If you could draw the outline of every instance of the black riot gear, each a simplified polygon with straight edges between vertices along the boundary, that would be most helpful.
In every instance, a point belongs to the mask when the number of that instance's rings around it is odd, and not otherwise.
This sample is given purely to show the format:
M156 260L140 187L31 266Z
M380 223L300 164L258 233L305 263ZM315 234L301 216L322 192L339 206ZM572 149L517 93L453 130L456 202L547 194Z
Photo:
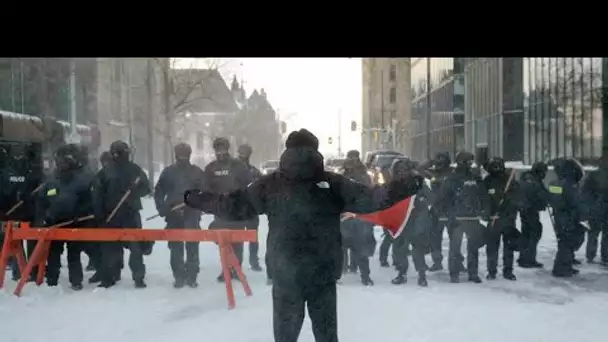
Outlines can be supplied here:
M61 172L78 169L82 167L83 165L80 148L77 144L67 144L59 147L55 153L54 158L57 169Z
M213 148L215 152L217 160L225 160L230 157L229 148L230 150L230 143L227 138L225 138L221 137L217 138L213 141Z
M238 157L239 159L249 165L249 161L253 151L252 147L248 144L243 144L238 147Z
M449 167L450 163L451 165L451 160L450 156L448 152L440 152L436 154L436 155L434 163L436 167L440 169Z
M127 143L123 141L119 140L117 140L112 143L110 147L110 153L112 157L112 159L116 162L125 162L129 161L130 149Z
M500 175L504 173L505 171L505 163L503 159L499 157L493 157L489 160L488 160L484 167L489 174L494 175Z
M176 161L179 163L189 163L192 152L191 146L185 143L180 143L176 145L174 149Z
M462 169L471 167L474 161L474 156L471 152L462 151L457 154L456 159L457 168Z

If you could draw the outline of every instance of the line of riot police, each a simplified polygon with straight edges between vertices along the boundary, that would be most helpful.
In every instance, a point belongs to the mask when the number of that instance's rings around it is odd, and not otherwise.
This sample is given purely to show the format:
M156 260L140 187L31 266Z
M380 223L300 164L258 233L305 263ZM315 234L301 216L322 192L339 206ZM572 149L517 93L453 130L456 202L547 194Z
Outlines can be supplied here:
M522 268L543 268L537 257L537 247L544 229L539 214L548 208L557 240L557 251L552 271L554 277L571 277L579 272L573 265L580 264L573 255L584 243L586 229L588 231L587 262L594 262L598 247L598 237L601 233L601 262L608 267L608 162L603 162L598 170L583 180L583 168L575 159L562 158L551 161L557 178L546 186L544 180L548 170L548 164L537 162L517 180L514 170L507 171L503 158L495 157L483 163L482 168L474 167L474 156L466 151L456 155L454 168L448 153L438 153L435 159L419 164L405 157L396 159L391 168L391 175L399 174L402 178L423 175L428 183L420 189L414 201L414 206L403 232L394 240L386 231L380 249L380 265L388 268L388 256L391 245L393 249L393 262L398 274L391 282L396 285L407 283L408 255L412 257L420 286L427 286L426 272L443 271L442 243L445 229L449 238L448 259L448 270L452 284L460 282L460 273L466 273L469 282L482 283L479 273L479 249L485 246L487 258L487 281L497 278L500 247L502 242L502 277L513 282L517 279L514 271L515 253L520 252L516 263ZM376 244L367 237L374 234L371 225L356 234L352 227L366 223L346 214L342 222L344 247L351 250L351 255L361 255L357 251ZM342 174L357 181L350 164L358 165L358 152L350 151ZM344 272L356 272L361 259L345 259ZM361 269L361 280L364 285L372 285L368 266ZM460 248L466 235L466 268ZM516 217L519 212L521 223L521 233L516 227ZM433 263L428 267L424 258L429 253ZM367 253L366 260L374 253ZM352 241L361 241L358 245Z
M128 144L117 140L100 157L102 168L96 173L87 166L88 154L84 148L75 144L62 145L54 154L56 169L45 177L34 177L30 168L11 159L10 167L3 167L1 175L2 187L0 214L3 221L9 220L28 221L39 227L60 228L92 228L96 227L129 228L142 228L140 212L142 208L141 198L151 193L151 188L146 175L141 168L130 160L130 150ZM228 139L217 138L213 145L216 155L216 160L208 164L204 170L190 163L191 147L183 142L175 146L175 163L163 169L154 190L154 201L159 214L167 222L166 229L184 228L189 229L200 229L201 211L184 206L183 202L184 192L191 188L206 189L218 193L225 193L244 188L261 175L260 171L248 162L253 150L249 145L238 146L238 159L230 156ZM67 248L67 263L71 288L75 290L82 290L84 277L80 254L84 251L90 259L86 271L96 271L88 281L104 288L113 287L121 278L121 272L124 266L124 249L129 251L128 265L136 288L146 288L144 256L152 252L153 242L70 242L56 241L51 244L46 269L46 284L55 287L59 280L62 252ZM175 288L196 287L199 270L199 243L169 242L170 266L173 272ZM257 218L237 223L216 215L208 228L251 229L257 230L259 223ZM259 261L258 243L249 243L250 268L255 271L262 271ZM242 262L243 244L234 245L238 259ZM13 280L20 277L18 266L12 261ZM28 255L32 253L35 243L28 241L27 245ZM10 160L7 155L2 158L3 166ZM20 203L15 210L11 208L15 203ZM16 161L26 161L21 156ZM76 223L64 224L75 219ZM221 274L217 281L224 280Z

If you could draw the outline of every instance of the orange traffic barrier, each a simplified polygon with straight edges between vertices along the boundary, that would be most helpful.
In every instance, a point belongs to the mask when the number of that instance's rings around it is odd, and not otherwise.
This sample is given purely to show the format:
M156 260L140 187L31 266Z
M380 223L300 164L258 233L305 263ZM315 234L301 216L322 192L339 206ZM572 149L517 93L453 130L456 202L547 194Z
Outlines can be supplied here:
M219 250L221 265L225 281L226 291L229 309L236 307L230 272L231 268L235 270L247 296L251 296L252 292L232 247L232 243L251 242L257 241L257 232L253 230L215 230L171 229L162 230L158 229L104 228L87 228L83 229L69 228L31 228L28 222L7 221L6 225L4 241L0 255L0 289L3 286L6 266L10 257L16 255L21 271L21 277L14 292L19 297L35 266L38 266L38 273L36 279L36 285L42 284L46 262L52 241L109 241L113 242L126 241L157 241L214 242L219 245ZM29 260L26 262L24 257L22 240L37 240L38 242Z

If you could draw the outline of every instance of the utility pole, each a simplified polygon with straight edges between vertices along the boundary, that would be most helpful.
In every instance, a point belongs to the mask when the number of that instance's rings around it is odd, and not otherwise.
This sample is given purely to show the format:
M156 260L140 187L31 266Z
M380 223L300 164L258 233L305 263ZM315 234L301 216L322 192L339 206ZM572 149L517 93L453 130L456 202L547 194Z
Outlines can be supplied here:
M426 72L427 80L426 94L427 106L426 131L427 135L426 143L427 155L428 160L431 160L432 156L431 149L432 140L431 131L431 115L432 111L431 107L432 103L431 98L431 81L430 83L431 75L431 58L427 58L427 74Z
M150 184L154 184L154 153L153 128L154 116L152 112L153 104L152 106L153 93L152 84L153 70L150 58L146 58L146 79L147 101L146 111L147 111L147 155L148 176Z
M342 115L342 111L341 107L338 111L338 142L337 146L338 150L338 157L339 159L342 155L341 143L342 127L342 121L341 119Z
M75 59L71 58L69 62L70 66L69 84L70 104L70 123L71 125L70 142L75 143L79 142L77 128L77 105L76 82L76 72Z
M381 135L380 137L382 141L382 148L384 148L384 135L385 127L384 114L385 110L384 103L384 70L381 69L381 128L380 126L381 130L380 131Z

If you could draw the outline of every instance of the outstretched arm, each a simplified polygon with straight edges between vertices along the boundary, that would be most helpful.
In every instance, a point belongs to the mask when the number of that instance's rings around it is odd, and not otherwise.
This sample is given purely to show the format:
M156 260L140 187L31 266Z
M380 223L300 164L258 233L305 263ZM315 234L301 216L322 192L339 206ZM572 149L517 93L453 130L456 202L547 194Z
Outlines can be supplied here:
M184 195L184 203L190 207L207 213L231 218L236 221L250 219L258 215L266 214L266 178L262 178L253 182L245 189L240 189L230 193L224 194L218 194L198 189L188 190Z
M358 182L346 178L340 175L334 174L332 179L331 186L337 187L337 194L343 202L343 211L357 213L370 213L386 209L407 198L417 193L422 187L424 179L418 175L402 179L394 179L387 184L370 188Z

